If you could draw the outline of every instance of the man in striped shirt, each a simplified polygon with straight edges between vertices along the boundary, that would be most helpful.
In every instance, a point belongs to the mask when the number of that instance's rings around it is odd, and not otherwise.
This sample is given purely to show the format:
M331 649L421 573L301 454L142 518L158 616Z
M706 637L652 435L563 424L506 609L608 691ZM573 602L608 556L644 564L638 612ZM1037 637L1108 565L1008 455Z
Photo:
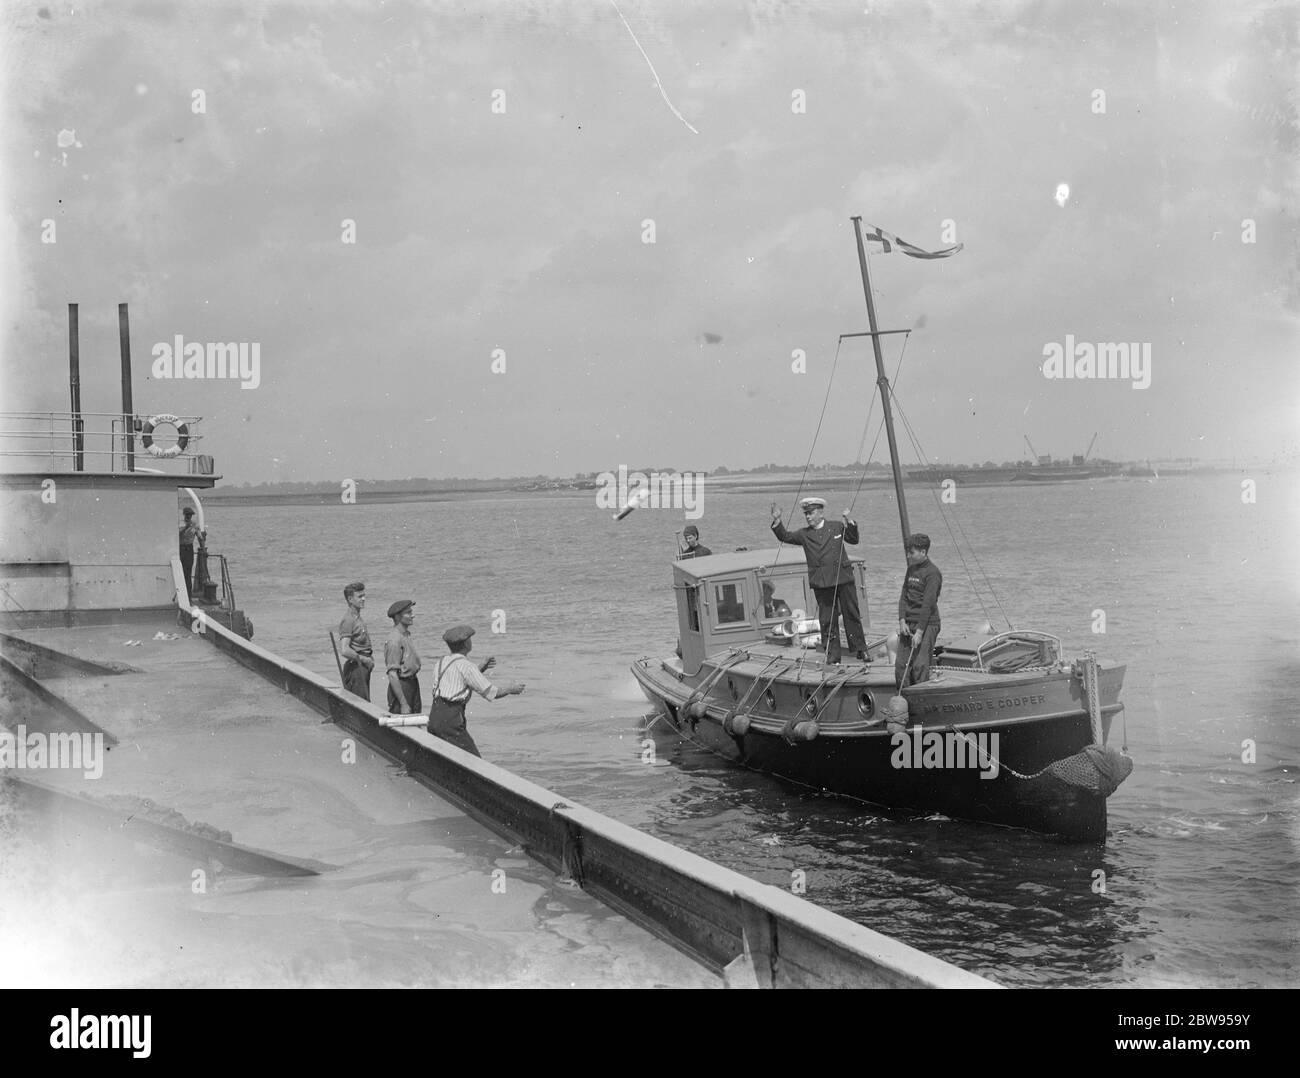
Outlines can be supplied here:
M465 708L471 693L477 692L488 700L523 693L524 683L513 683L503 686L495 686L485 675L495 664L495 658L489 657L478 667L468 659L472 647L471 638L476 630L466 625L458 625L446 631L443 636L451 654L440 661L437 668L427 732L481 758L476 745L466 728Z

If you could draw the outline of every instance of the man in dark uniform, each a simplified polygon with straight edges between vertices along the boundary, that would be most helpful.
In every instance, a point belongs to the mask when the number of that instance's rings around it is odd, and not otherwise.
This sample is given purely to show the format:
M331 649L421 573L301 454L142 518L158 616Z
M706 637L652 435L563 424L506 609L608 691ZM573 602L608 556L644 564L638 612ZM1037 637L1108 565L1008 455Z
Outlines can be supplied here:
M443 636L451 654L439 661L427 732L477 756L482 757L466 728L465 707L472 692L477 692L487 700L522 693L525 687L523 683L514 683L501 687L494 685L485 675L496 663L492 656L477 666L468 659L474 629L467 625L458 625L446 631Z
M772 530L780 542L803 546L809 570L809 580L817 600L823 647L829 663L840 663L841 647L838 620L842 612L849 651L859 658L866 660L866 642L861 622L852 566L843 546L845 542L855 545L859 542L859 532L847 509L842 513L842 525L828 525L824 519L825 500L820 498L804 498L800 504L808 523L805 528L790 533L783 525L781 511L772 505Z
M357 582L347 586L342 590L349 609L339 626L340 651L345 660L343 668L343 685L346 690L366 700L370 701L370 674L374 667L373 647L368 630L362 618L362 613L366 597L364 583Z
M414 600L405 599L394 602L388 609L388 615L393 621L395 628L385 644L385 662L388 679L388 709L391 714L415 714L422 710L418 673L421 667L421 661L410 633L414 617Z
M680 559L687 559L712 555L712 550L699 543L699 531L697 525L691 524L686 526L683 532L683 539L687 548L680 554Z
M929 559L930 538L921 532L908 537L905 545L908 564L899 601L899 628L900 638L896 661L895 680L899 690L906 684L920 684L928 679L934 645L940 628L940 613L937 605L942 583L942 573Z

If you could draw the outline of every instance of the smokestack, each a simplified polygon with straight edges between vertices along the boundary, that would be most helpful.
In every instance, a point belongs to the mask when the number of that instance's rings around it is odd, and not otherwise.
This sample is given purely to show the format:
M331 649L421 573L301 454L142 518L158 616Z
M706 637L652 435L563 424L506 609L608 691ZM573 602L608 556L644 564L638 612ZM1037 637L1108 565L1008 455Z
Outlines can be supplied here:
M79 367L79 343L78 304L69 303L70 385L74 456L74 471L84 471L84 425L81 413Z
M125 427L127 472L134 472L134 416L132 398L132 384L128 316L128 308L126 303L120 303L118 307L121 357L122 405Z

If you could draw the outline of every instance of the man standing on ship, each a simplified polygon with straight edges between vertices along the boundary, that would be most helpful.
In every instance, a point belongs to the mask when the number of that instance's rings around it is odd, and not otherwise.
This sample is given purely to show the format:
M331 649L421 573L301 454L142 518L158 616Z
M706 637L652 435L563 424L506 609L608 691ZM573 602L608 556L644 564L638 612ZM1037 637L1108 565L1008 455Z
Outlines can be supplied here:
M839 664L841 656L839 616L842 612L849 651L857 658L866 661L866 643L860 616L852 566L844 547L845 542L855 545L859 542L859 530L846 508L843 512L841 525L829 525L824 520L825 499L805 498L800 503L808 525L792 533L783 526L781 511L773 503L771 527L779 542L803 546L809 571L809 580L817 600L822 640L828 663Z
M392 603L387 612L394 624L393 632L385 643L384 655L388 681L388 709L391 714L411 714L421 712L422 706L418 677L421 661L410 633L414 617L414 600L404 599Z
M525 685L518 682L499 687L493 684L485 675L496 663L492 656L477 666L467 658L472 647L471 638L475 630L467 625L458 625L446 631L443 636L451 654L439 662L427 732L481 758L476 745L466 728L465 707L472 693L477 692L488 700L523 693Z
M201 548L205 545L206 531L201 529L194 522L194 509L187 507L182 510L184 522L179 530L179 554L187 590L187 599L192 599L194 589L192 579L196 542Z
M370 702L370 674L374 667L373 647L368 630L362 618L362 613L366 599L364 583L359 582L347 585L342 591L349 608L339 625L340 651L345 660L342 673L344 689Z
M928 680L934 644L940 628L940 613L937 605L942 583L942 573L929 559L930 538L922 533L913 533L905 543L908 566L899 600L899 630L900 636L895 673L896 686L901 690L905 684L918 684Z

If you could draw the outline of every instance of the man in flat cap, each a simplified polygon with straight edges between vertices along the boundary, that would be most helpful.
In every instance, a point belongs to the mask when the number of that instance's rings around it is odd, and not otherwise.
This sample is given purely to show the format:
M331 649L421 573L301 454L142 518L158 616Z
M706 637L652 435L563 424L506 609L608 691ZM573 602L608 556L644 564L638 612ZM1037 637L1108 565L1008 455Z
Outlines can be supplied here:
M845 542L855 545L859 542L859 530L846 509L842 512L842 524L830 525L824 519L825 499L812 497L800 501L808 526L792 532L783 527L781 511L773 503L771 529L781 543L803 546L809 570L809 580L817 600L822 643L828 663L837 664L842 658L838 616L842 613L849 651L862 660L866 658L866 642L861 622L852 566L844 547Z
M466 728L465 707L473 691L489 700L522 693L526 685L516 682L501 686L494 685L485 675L496 663L492 656L477 666L468 659L475 630L467 625L456 625L442 634L451 654L439 661L427 732L476 756L482 756Z
M699 528L693 524L688 524L683 531L683 537L685 548L680 555L680 559L687 559L708 556L712 554L712 550L701 544L699 540Z
M414 619L414 600L402 599L391 604L387 612L394 624L393 631L385 643L384 654L388 680L388 709L391 714L415 714L423 710L417 674L422 666L409 631Z

